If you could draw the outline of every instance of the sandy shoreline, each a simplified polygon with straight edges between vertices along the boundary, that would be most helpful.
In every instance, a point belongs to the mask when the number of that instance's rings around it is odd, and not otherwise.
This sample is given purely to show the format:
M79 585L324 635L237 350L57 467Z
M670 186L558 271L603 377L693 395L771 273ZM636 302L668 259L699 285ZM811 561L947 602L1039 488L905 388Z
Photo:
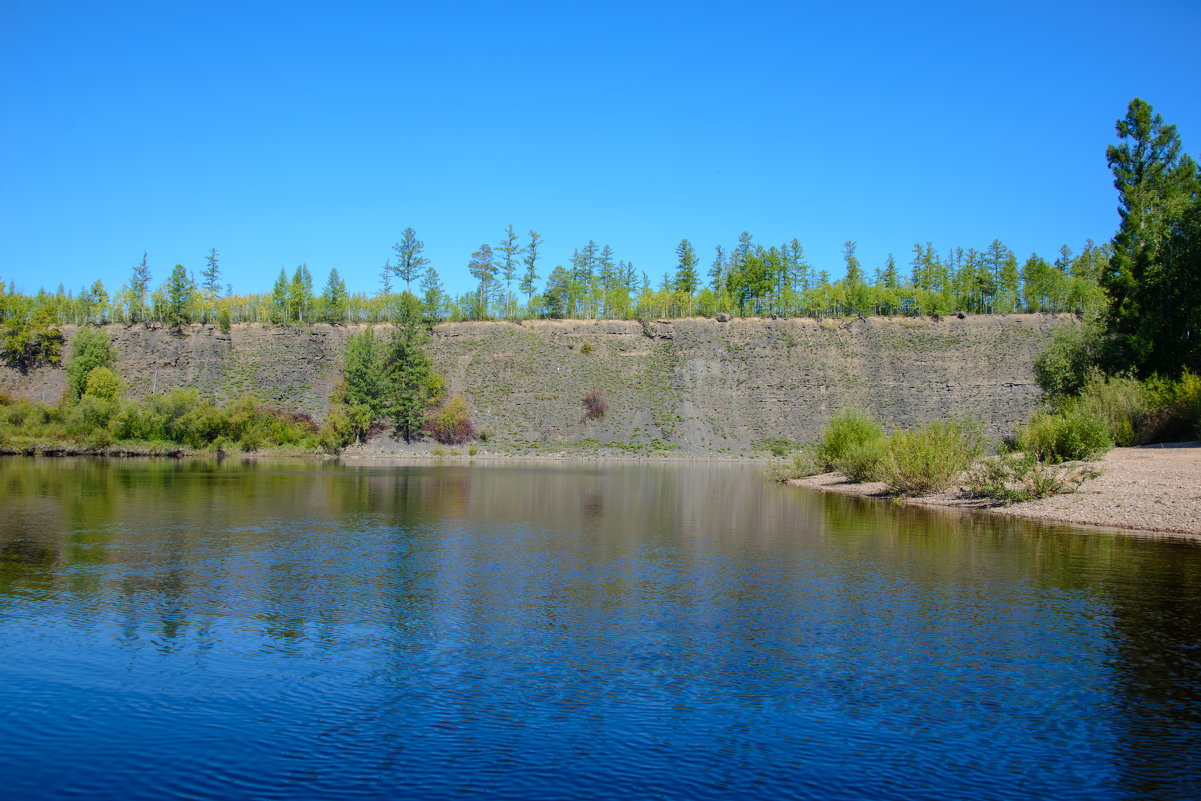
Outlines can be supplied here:
M1201 539L1201 442L1115 449L1093 464L1102 472L1101 477L1084 482L1077 492L1008 506L999 506L960 497L956 490L935 495L900 500L911 504L985 511L991 514L1035 520L1138 531L1194 535ZM821 491L872 497L890 497L883 483L852 483L837 472L789 481L792 485Z

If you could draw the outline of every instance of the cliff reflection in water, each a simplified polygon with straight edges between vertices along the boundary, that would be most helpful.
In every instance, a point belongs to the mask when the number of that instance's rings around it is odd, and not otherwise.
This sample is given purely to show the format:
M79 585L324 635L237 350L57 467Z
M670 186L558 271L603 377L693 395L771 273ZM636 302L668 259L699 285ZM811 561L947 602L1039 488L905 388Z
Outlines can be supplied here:
M253 795L289 781L319 793L390 794L403 787L420 796L548 797L608 787L612 796L874 797L972 788L978 797L1021 797L1067 792L1095 797L1176 797L1201 780L1201 549L1194 545L907 508L780 488L747 466L582 464L355 466L313 463L17 460L0 460L0 689L10 701L0 736L0 780L30 798L83 790L96 797ZM88 754L70 776L54 769L63 750ZM55 705L70 705L79 718L55 717ZM179 737L148 736L166 727Z

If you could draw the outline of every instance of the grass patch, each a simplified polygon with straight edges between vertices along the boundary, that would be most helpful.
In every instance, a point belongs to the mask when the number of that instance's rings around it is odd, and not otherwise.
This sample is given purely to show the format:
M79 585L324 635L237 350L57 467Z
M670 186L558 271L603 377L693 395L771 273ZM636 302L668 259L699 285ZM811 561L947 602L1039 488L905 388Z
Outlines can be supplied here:
M1088 466L1079 466L1068 468L1040 463L1034 456L1027 454L1005 454L980 461L968 473L965 484L966 493L969 497L997 501L1004 505L1039 499L1076 491L1083 482L1100 476L1100 471Z

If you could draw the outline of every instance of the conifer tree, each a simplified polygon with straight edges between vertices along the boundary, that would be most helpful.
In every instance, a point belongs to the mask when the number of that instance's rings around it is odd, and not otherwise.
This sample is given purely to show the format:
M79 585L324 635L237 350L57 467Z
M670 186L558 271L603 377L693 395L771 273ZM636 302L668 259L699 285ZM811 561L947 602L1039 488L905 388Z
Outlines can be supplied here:
M473 254L468 266L470 274L478 281L478 286L474 315L476 319L484 319L488 313L488 297L490 293L491 284L495 279L497 269L493 259L493 252L490 246L485 243Z
M271 303L269 315L271 322L278 324L286 322L292 318L289 309L289 283L285 269L281 267L279 275L274 284L271 295Z
M163 319L168 325L177 326L190 322L195 290L195 284L182 265L178 264L173 268L165 287L166 306Z
M348 296L344 282L336 268L331 268L322 296L322 303L324 319L331 323L342 323L346 321L348 309Z
M1137 97L1129 104L1125 118L1117 120L1116 131L1121 143L1108 147L1107 158L1119 196L1120 227L1113 240L1113 255L1100 279L1110 298L1105 316L1107 368L1116 371L1132 369L1143 376L1156 372L1177 375L1183 367L1201 368L1201 275L1199 217L1201 213L1201 174L1194 159L1181 152L1181 142L1174 125L1169 125L1144 101Z
M430 261L423 256L424 248L424 243L417 239L415 231L411 226L403 230L401 240L393 245L397 261L393 269L395 273L406 285L406 291L410 291L411 281L422 274L424 268Z
M497 250L500 255L499 266L499 272L505 282L504 313L506 317L510 316L512 303L511 284L516 274L517 257L521 249L518 245L518 238L511 223L506 228L505 236L499 244Z
M151 278L151 274L148 264L148 254L144 252L142 259L133 269L129 285L130 297L130 322L143 322L146 318L146 298Z
M695 250L688 239L682 239L676 248L677 264L674 284L677 291L687 294L688 298L688 315L691 316L693 296L698 286L698 277L697 272L698 260Z
M206 264L202 271L203 287L209 298L216 298L219 293L220 285L220 277L219 254L214 248L210 248L210 252L206 257Z
M421 303L408 292L401 297L397 324L390 343L386 364L387 376L391 393L391 412L396 433L409 442L420 433L430 406L436 401L431 360L424 350L429 338L422 321Z
M443 288L437 272L431 264L426 270L421 279L420 288L423 294L422 300L426 317L432 320L436 320L441 316L444 294Z
M542 237L532 229L529 233L529 242L523 250L523 256L522 260L526 268L521 280L519 288L527 297L527 306L536 290L536 281L540 280L537 270L537 263L540 257L539 248Z

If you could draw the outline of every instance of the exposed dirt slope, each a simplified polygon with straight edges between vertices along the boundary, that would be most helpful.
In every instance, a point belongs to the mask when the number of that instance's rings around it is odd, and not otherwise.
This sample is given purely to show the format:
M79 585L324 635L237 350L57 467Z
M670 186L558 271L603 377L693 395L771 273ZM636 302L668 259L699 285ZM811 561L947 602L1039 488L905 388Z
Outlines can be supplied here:
M982 419L993 434L1010 431L1036 404L1039 394L1033 380L1031 361L1056 327L1073 322L1069 316L1014 315L958 319L750 320L595 321L447 323L436 327L430 351L453 389L469 398L477 425L491 432L492 442L520 450L530 445L614 443L633 452L667 445L685 452L741 452L765 437L810 440L839 408L855 403L891 424L958 415ZM225 335L213 327L196 325L176 333L166 328L107 326L120 356L119 369L136 397L182 384L224 400L251 390L269 402L323 416L330 394L340 379L343 343L360 326L279 327L241 324ZM0 389L53 403L63 392L62 368L44 368L25 375L0 367ZM602 421L581 423L583 394L597 388L609 405Z

